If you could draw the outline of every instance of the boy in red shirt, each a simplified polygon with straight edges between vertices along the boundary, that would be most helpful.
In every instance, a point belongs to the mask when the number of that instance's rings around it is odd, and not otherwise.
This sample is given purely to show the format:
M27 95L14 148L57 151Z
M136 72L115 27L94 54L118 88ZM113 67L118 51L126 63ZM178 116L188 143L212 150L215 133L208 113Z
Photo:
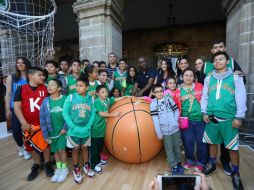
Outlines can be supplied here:
M48 93L46 88L43 84L43 70L36 67L34 67L28 70L28 75L29 83L18 88L15 93L14 100L14 109L15 113L21 124L21 128L22 128L25 139L24 145L26 146L26 150L31 153L34 163L31 169L31 173L28 175L27 180L30 181L36 178L38 174L40 159L40 152L44 152L43 153L45 164L46 172L46 176L49 177L53 176L54 172L51 165L50 160L50 151L49 147L42 137L42 133L40 127L40 120L39 115L40 111L40 107L44 98L47 97Z

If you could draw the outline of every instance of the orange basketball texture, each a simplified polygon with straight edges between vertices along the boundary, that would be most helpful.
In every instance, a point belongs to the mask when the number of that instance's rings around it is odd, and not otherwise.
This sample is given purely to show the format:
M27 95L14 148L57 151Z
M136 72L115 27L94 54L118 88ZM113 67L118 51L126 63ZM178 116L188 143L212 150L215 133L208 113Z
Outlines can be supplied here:
M105 139L105 144L109 152L116 158L122 161L129 163L141 163L150 160L157 155L160 150L162 146L162 142L158 140L155 131L152 119L150 115L149 103L145 101L135 97L123 99L113 104L109 111L110 112L121 112L121 116L117 117L111 117L107 119L107 123Z

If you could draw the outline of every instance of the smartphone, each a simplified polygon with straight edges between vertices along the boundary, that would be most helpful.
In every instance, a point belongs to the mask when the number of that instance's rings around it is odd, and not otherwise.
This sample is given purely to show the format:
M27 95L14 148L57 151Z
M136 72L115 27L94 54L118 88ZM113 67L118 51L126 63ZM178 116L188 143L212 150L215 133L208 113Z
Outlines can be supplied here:
M218 124L219 122L215 117L214 115L208 115L209 120L215 124Z
M169 176L161 175L157 175L157 179L159 186L159 190L194 190L195 187L201 184L201 176L197 175L167 175Z

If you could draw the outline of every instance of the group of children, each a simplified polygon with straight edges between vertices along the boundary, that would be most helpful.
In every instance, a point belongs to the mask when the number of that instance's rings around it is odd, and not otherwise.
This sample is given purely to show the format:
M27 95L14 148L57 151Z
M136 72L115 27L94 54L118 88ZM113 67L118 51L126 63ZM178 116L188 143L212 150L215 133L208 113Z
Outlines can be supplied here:
M155 84L152 89L152 92L155 97L150 105L151 115L153 119L158 139L163 139L166 154L168 162L171 167L171 174L183 174L185 169L189 169L194 166L195 171L202 172L207 176L209 176L216 171L216 161L218 145L223 144L229 151L231 166L228 168L223 166L225 174L231 175L234 189L244 189L239 174L239 150L238 129L240 128L246 112L246 92L243 79L244 78L233 72L229 64L230 58L226 52L218 51L212 57L213 62L209 66L214 67L205 79L204 86L200 83L195 82L195 72L188 67L183 70L182 74L182 84L176 89L176 82L175 78L168 78L166 82L167 89L166 92L161 84ZM186 160L182 167L181 161L179 141L180 137L180 133L183 142Z
M106 118L120 116L121 112L108 113L109 107L116 101L127 96L136 95L137 69L133 66L127 67L127 62L122 58L115 69L110 68L111 75L109 79L105 61L90 65L85 59L81 62L77 59L73 59L70 64L70 68L67 60L60 60L60 72L58 72L58 65L53 61L48 61L45 66L46 70L36 67L31 67L26 58L17 58L16 75L10 75L7 79L7 98L10 105L7 109L7 115L12 113L12 118L16 117L16 128L18 132L13 131L15 139L20 148L20 155L27 154L32 156L34 163L27 179L32 180L37 177L40 166L41 153L43 154L47 176L51 177L51 182L61 183L65 180L68 174L66 147L72 149L73 175L75 182L79 183L83 182L82 169L87 176L92 177L103 172L102 167L106 165L108 156L103 153L103 146L106 124ZM238 130L245 115L246 107L246 93L242 78L234 74L231 68L227 66L229 62L229 57L225 52L219 51L213 55L213 63L210 63L213 68L207 76L203 85L195 81L195 72L186 64L186 60L181 60L178 65L181 71L177 78L169 68L167 63L163 63L162 70L168 71L166 75L157 75L150 95L155 98L151 100L150 109L158 139L163 141L168 162L171 167L172 174L183 174L184 170L193 167L199 172L204 172L207 176L212 174L216 169L216 162L217 144L224 143L226 148L230 150L230 156L232 167L232 178L234 187L242 188L239 172ZM186 161L182 166L181 161L180 139L184 146ZM50 152L54 153L57 169L53 170L50 160ZM187 127L182 128L183 122L187 122ZM24 141L20 136L22 131L25 137ZM78 161L81 154L82 161Z
M43 152L47 177L52 176L51 181L59 183L64 181L68 174L66 148L67 147L72 149L73 170L74 182L81 183L83 179L79 163L79 155L82 154L82 168L85 174L92 178L97 173L102 173L102 166L107 165L107 160L101 160L101 155L104 139L106 123L105 117L117 117L121 113L108 113L109 106L116 100L113 97L108 99L108 91L107 87L92 79L96 78L97 72L88 67L88 77L81 76L72 83L68 83L67 90L68 96L64 95L65 90L60 80L55 77L46 81L47 89L44 83L44 74L42 69L33 67L28 70L28 84L21 85L16 91L14 97L14 111L21 124L22 131L26 131L36 138L35 140L31 139L24 141L26 151L31 153L34 162L31 173L28 176L28 180L33 180L38 175L40 158L39 152ZM50 151L55 154L56 168L53 175L52 168L50 165L50 157L49 146L43 146L45 143L50 145ZM40 135L35 129L36 126L40 126L42 132ZM66 80L74 80L74 72L73 75L68 76ZM90 158L88 148L91 144ZM71 88L74 84L76 88ZM45 66L48 67L49 63Z
M67 165L67 158L66 147L72 149L73 173L75 182L81 183L83 179L81 169L82 168L86 176L93 177L97 173L102 173L102 166L107 165L108 155L102 153L104 140L106 123L106 118L111 117L118 117L121 113L117 112L113 113L108 113L109 107L116 101L120 100L123 93L126 95L131 92L121 90L129 88L126 79L127 75L126 68L126 61L122 60L119 64L119 69L113 72L112 78L110 83L105 69L99 69L92 65L87 65L82 73L82 63L77 59L73 59L70 66L71 74L66 74L69 72L67 60L61 60L60 64L61 72L58 73L58 66L56 62L52 61L48 61L45 65L45 70L38 67L32 67L29 61L23 57L19 57L16 63L16 73L7 77L8 90L6 101L10 103L6 110L10 110L12 113L7 112L12 119L13 135L19 147L19 156L25 155L25 159L33 158L34 163L28 176L27 180L30 181L36 178L39 171L41 160L45 163L46 176L51 177L51 182L61 183L65 180L69 172ZM56 168L54 171L50 159L50 152L55 154ZM82 167L79 166L79 157L81 153L82 159ZM109 92L111 88L112 95L109 99Z

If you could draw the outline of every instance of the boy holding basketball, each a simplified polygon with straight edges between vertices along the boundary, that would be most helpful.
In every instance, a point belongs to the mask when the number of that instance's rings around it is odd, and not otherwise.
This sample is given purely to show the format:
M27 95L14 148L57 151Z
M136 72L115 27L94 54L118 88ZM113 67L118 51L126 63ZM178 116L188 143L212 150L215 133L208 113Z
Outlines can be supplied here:
M34 67L28 70L28 75L29 83L25 85L21 86L16 90L14 98L14 109L15 113L21 124L22 129L26 139L24 143L27 151L31 153L34 163L31 169L31 173L28 175L27 180L30 181L34 179L38 176L40 165L40 152L43 152L44 160L45 162L46 176L49 177L53 176L54 172L51 165L50 158L50 150L48 145L43 138L40 127L40 107L45 97L47 97L48 93L46 88L43 84L43 70L36 67Z
M91 127L94 121L95 115L94 107L92 97L87 94L88 86L89 88L89 81L85 78L78 78L76 84L76 93L71 94L67 97L63 107L63 111L62 112L64 119L67 124L68 128L67 137L66 135L67 141L67 147L72 149L73 171L73 176L76 183L82 183L83 179L80 168L79 163L79 153L81 149L83 161L83 169L86 175L92 177L96 174L90 169L90 165L88 161L88 145L90 144L91 136Z
M174 175L180 175L184 173L184 170L181 164L180 155L180 145L179 141L180 137L180 134L178 126L179 112L177 106L169 94L164 96L163 91L163 87L159 84L155 84L152 89L152 92L155 97L155 99L151 102L150 107L151 114L154 124L156 133L159 140L163 140L166 154L168 162L171 167L171 173Z
M115 101L122 99L123 98L116 98L116 99L112 97L108 99L108 92L107 88L103 85L98 85L96 89L96 93L98 97L98 98L95 99L94 103L96 115L91 131L91 169L97 173L102 173L102 169L101 166L103 166L107 165L107 161L103 160L101 160L100 154L102 150L105 134L106 122L106 118L111 117L116 117L120 116L121 112L108 113L109 108L114 102Z

